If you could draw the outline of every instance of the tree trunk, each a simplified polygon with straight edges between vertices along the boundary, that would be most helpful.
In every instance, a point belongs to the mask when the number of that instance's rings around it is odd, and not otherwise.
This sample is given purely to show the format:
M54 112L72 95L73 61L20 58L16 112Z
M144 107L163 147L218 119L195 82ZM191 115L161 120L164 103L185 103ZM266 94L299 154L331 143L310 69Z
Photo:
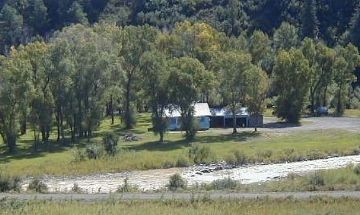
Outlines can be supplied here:
M60 112L58 107L55 119L56 118L57 134L57 142L60 142L61 135L60 124Z
M310 91L310 101L311 105L310 103L311 107L311 114L314 115L315 113L315 92L312 88Z
M337 108L336 107L337 116L341 116L343 113L343 105L341 99L342 101L342 94L341 96L342 92L342 86L339 87L338 95Z
M26 134L27 130L27 124L26 115L21 122L21 126L20 130L21 134L22 135Z
M77 116L75 113L73 116L73 122L71 126L70 124L71 132L71 138L73 143L75 143L75 141L77 130Z
M163 131L159 131L160 138L159 142L162 143L164 143L164 132Z
M124 115L125 121L125 125L126 129L132 129L131 115L130 104L130 99L131 91L130 93L131 87L131 77L129 77L129 79L127 81L126 87L125 104L125 111Z
M111 94L110 103L110 107L111 121L111 125L114 125L114 112L113 101L113 97Z
M236 115L236 111L234 111L232 112L233 116L233 134L236 134L237 132L237 124Z
M10 153L15 153L16 151L16 134L7 133L4 141L5 141L8 147Z
M61 139L64 140L65 139L64 128L64 117L62 111L60 113L60 131Z
M327 105L327 85L324 89L323 102L323 106L326 107Z

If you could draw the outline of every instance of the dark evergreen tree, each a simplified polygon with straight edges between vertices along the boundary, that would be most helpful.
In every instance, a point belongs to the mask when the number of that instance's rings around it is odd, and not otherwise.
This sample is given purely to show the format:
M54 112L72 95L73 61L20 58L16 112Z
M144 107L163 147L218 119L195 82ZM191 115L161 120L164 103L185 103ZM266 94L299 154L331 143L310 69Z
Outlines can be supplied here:
M317 9L316 0L305 0L304 3L302 18L302 35L304 38L307 37L315 39L318 38L319 30L319 22L317 16Z
M360 45L360 7L358 7L355 12L351 20L349 32L349 38L352 43L359 47Z

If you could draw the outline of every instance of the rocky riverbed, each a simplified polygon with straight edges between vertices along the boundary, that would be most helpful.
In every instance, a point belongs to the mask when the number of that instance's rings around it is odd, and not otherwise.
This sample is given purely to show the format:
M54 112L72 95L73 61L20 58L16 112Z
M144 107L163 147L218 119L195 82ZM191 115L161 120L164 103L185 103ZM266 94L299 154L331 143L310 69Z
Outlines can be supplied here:
M304 174L320 170L343 168L351 164L360 164L360 154L354 156L338 157L316 160L288 163L261 165L256 165L232 168L223 163L206 166L197 166L185 168L160 169L156 170L137 171L118 173L101 174L84 176L64 177L57 177L47 176L40 179L48 186L49 192L70 192L75 184L85 193L107 193L116 192L117 189L124 184L126 178L129 186L137 187L141 191L153 191L165 189L171 175L178 173L185 179L190 186L198 184L209 183L215 180L230 178L238 181L243 184L259 183L279 179L286 176L291 173L300 174ZM24 180L22 187L26 191L31 178Z

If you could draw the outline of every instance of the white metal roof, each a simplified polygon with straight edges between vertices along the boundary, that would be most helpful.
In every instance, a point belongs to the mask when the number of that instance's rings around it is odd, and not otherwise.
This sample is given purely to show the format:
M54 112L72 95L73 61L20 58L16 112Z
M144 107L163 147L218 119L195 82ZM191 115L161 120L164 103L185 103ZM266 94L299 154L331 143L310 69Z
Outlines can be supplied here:
M195 117L210 116L212 115L210 111L210 109L208 103L196 103L194 106L194 115ZM172 110L166 109L165 111L165 115L168 117L181 117L181 114L179 108L172 108Z

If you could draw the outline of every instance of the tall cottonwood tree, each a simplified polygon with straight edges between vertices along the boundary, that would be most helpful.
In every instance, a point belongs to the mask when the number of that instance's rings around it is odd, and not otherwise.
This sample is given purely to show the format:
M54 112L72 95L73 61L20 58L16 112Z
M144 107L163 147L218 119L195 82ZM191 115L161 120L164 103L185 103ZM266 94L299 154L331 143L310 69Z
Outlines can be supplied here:
M148 101L147 101L151 109L152 117L153 131L160 136L160 143L164 143L164 135L167 129L167 122L166 109L168 109L170 104L170 94L168 81L169 79L169 69L167 56L156 50L152 50L154 51L145 52L140 61L141 65L142 76L145 77L142 81L144 91Z
M206 83L207 77L209 74L202 63L196 59L188 57L174 58L170 63L169 88L170 91L171 103L175 105L179 110L181 114L182 129L186 131L186 138L191 141L194 137L196 132L196 128L194 125L194 105L198 100L200 96L201 90Z
M124 111L123 115L125 123L125 127L128 129L133 128L135 121L134 114L135 111L133 106L136 99L135 94L136 82L139 78L140 74L140 60L145 51L149 51L153 45L158 35L158 31L150 26L143 26L139 27L129 26L123 29L122 44L121 55L123 59L122 66L125 74L124 85Z
M218 72L218 77L221 77L220 85L220 89L221 93L224 98L225 102L228 106L231 111L233 118L233 133L237 133L237 127L236 116L239 109L242 105L245 105L246 96L247 92L246 91L248 87L248 83L246 78L249 71L252 67L251 60L251 55L249 54L233 52L220 52L213 60L214 67Z
M346 94L350 85L355 79L354 72L355 68L360 65L360 58L358 49L354 45L350 44L345 47L336 47L337 54L336 59L334 63L334 80L338 87L336 94L336 115L341 116L343 115L345 108L345 102Z
M14 49L12 49L9 57L5 59L0 59L0 134L10 153L16 152L16 145L18 136L19 128L19 124L18 122L21 116L22 111L28 104L26 103L29 91L31 90L30 74L31 72L31 65L29 61L24 59L18 51Z
M265 109L265 102L269 88L269 79L265 71L263 71L260 67L256 66L252 66L246 74L246 78L247 86L246 91L245 89L247 95L246 96L245 102L249 112L254 118L256 118L263 114L263 113ZM257 127L255 127L255 131L257 131Z
M298 123L300 119L302 110L305 103L309 87L309 83L310 69L308 60L304 56L300 49L291 49L288 51L280 51L276 58L276 60L273 73L274 73L274 84L278 96L276 101L276 105L275 112L278 117L284 119L288 122L294 123Z

